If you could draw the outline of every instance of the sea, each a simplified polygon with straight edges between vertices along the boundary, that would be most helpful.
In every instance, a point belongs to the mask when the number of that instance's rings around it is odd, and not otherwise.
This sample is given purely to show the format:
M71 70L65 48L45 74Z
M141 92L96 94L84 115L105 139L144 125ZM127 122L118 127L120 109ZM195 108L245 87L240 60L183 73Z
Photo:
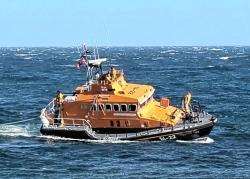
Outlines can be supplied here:
M226 47L222 46L196 47L191 46L183 47L172 47L164 46L160 47L99 47L99 57L105 57L109 59L102 69L107 70L112 66L119 69L123 69L126 79L130 82L154 85L158 97L168 97L173 105L180 106L183 95L188 91L192 92L193 99L198 101L205 106L205 110L217 118L218 122L208 137L199 140L185 141L134 142L126 141L113 141L109 140L99 141L79 140L42 136L39 131L41 126L41 122L39 116L41 111L55 95L56 91L60 90L66 93L70 93L80 84L85 83L86 69L76 70L75 64L80 55L80 49L76 47L18 47L0 48L0 178L240 178L250 178L250 47L238 46Z

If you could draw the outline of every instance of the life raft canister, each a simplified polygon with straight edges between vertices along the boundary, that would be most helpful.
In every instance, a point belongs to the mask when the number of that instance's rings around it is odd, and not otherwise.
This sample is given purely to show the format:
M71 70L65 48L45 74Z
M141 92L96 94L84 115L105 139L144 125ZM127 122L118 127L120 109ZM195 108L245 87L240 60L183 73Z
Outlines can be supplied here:
M168 107L170 104L170 102L168 98L164 97L165 98L161 98L160 103L160 105L164 107Z

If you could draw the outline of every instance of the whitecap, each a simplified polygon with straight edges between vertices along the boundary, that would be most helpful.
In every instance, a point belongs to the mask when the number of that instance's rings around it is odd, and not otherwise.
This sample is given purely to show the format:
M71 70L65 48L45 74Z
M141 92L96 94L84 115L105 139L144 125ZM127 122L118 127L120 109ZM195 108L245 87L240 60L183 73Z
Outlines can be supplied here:
M166 51L167 52L173 52L177 53L179 51L171 49Z
M57 66L66 67L74 67L75 69L75 65L70 64L68 65L59 65Z
M22 57L28 56L28 54L20 53L16 53L15 56Z
M14 125L10 125L2 124L0 126L0 136L6 136L15 137L19 136L30 137L30 135L26 128Z
M220 57L221 60L227 60L231 57L228 56L224 56L226 57Z
M140 66L147 66L151 64L148 63L139 63Z
M205 144L209 144L214 142L214 140L212 138L208 137L201 137L203 138L199 138L191 140L176 140L176 142L183 143L192 143Z
M166 50L159 52L162 54L166 54L167 53L171 54L175 54L179 52L177 50L169 49L171 50Z
M165 58L163 57L158 57L151 59L154 61L159 60L163 60Z
M224 49L216 48L213 48L209 50L213 51L222 51Z
M199 51L203 48L199 47L193 47L193 50L195 51Z
M168 54L170 55L175 55L177 53L172 52L170 53Z
M159 53L163 54L167 53L167 51L162 51Z
M33 58L31 57L24 57L23 59L29 60Z

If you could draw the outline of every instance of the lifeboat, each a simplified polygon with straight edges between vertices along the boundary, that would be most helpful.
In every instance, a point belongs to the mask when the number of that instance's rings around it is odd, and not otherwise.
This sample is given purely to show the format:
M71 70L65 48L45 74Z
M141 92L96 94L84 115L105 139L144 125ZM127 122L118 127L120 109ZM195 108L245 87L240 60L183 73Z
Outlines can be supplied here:
M43 135L49 135L67 138L99 140L131 140L135 141L152 140L190 140L195 139L209 135L217 120L214 116L204 111L202 106L197 102L191 102L192 94L188 92L183 98L181 107L174 106L167 97L163 97L157 100L154 96L155 90L154 86L131 83L125 80L123 71L110 66L108 71L104 72L102 66L107 60L98 56L91 57L85 46L81 57L77 64L78 68L83 66L87 69L86 82L78 86L72 94L64 94L60 91L57 92L57 96L42 110L40 116L42 123L40 131Z

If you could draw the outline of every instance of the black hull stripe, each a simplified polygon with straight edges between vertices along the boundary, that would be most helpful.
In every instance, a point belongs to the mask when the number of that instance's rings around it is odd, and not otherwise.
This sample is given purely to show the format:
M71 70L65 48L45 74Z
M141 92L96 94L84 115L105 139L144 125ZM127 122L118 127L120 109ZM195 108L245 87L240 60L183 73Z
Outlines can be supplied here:
M121 140L157 140L168 139L189 140L209 135L214 125L214 123L212 122L205 125L194 127L195 128L184 129L176 131L160 132L156 134L148 135L143 135L127 138L121 138ZM78 139L89 139L96 140L96 138L92 138L94 137L88 135L85 131L79 130L74 130L56 129L42 128L44 127L41 128L41 133L44 135L50 135L62 137Z

